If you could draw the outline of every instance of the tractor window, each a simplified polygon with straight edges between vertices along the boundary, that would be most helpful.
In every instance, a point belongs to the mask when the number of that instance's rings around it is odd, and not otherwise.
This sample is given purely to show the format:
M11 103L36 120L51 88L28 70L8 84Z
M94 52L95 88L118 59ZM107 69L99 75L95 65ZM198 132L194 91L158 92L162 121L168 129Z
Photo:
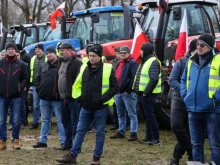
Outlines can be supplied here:
M73 33L73 38L76 38L81 39L82 43L85 44L85 40L88 40L89 42L90 32L91 20L90 16L86 15L88 16L81 17L77 17L75 24L75 27ZM84 48L85 46L86 45L81 46Z
M147 36L148 35L150 37L150 39L155 38L156 38L156 33L158 25L159 18L159 14L158 9L157 7L150 7L152 8L148 8L148 12L145 18L144 19L142 26L143 30Z
M45 30L45 26L40 26L39 29L39 40L42 41L43 39L44 34Z
M21 31L18 31L16 30L12 39L13 40L14 40L16 44L19 44L20 42L21 35Z
M24 39L23 37L24 40L23 42L24 44L22 45L26 46L36 42L36 34L37 36L36 32L36 28L32 27L34 28L26 28L28 29L26 30L31 29L31 36L24 35Z
M217 14L216 16L215 11L212 6L210 6L204 5L205 10L207 11L212 21L213 26L215 33L218 33L219 31L219 23L217 18Z
M170 14L167 28L166 29L165 38L165 42L167 42L178 39L179 32L181 23L182 23L183 13L184 15L184 11L186 8L187 14L188 32L188 36L191 36L200 35L204 33L210 33L210 28L208 24L208 21L204 13L203 9L199 8L195 8L196 4L184 4L179 6L181 6L181 20L174 20L173 17L173 13L171 10ZM215 32L219 32L219 28L218 24L217 17L215 14L213 7L207 5L203 5L203 6L208 13L212 21L214 28Z
M113 12L109 13L109 12L107 13L100 13L100 19L99 23L94 24L94 42L97 43L102 44L100 43L105 43L117 40L120 40L124 38L124 19L123 12Z
M56 28L52 30L51 28L52 27L48 25L44 34L44 41L51 41L57 39L61 39L61 25L62 24L58 23L56 24Z

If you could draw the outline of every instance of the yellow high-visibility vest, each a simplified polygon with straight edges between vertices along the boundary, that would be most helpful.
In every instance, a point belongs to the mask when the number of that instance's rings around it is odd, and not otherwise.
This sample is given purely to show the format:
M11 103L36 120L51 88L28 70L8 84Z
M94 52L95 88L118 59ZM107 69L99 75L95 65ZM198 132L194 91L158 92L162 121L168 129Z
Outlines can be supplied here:
M34 55L31 59L30 64L30 82L33 82L33 75L34 63L37 56L38 55ZM46 55L45 57L45 63L47 60Z
M80 69L80 72L75 81L72 87L72 97L76 99L77 98L81 96L82 90L82 76L87 66L87 64L83 64ZM103 67L102 84L102 95L108 91L110 86L109 81L109 80L111 73L112 69L112 65L111 64L103 63ZM111 99L105 102L104 105L107 105L112 106L114 102L114 100L112 97Z
M87 64L87 63L89 60L88 56L87 56L83 58L82 61L83 64ZM105 62L106 58L105 56L102 56L102 62Z
M60 42L58 42L56 46L56 55L60 57L60 54L58 49L58 45L62 43Z
M220 70L219 71L220 67L220 54L216 54L218 55L213 56L212 62L211 63L209 76L208 87L208 92L209 98L213 98L214 93L215 95L216 90L220 88L220 74L219 76ZM192 62L191 58L188 63L187 70L187 74L186 87L188 90L190 83L190 71L192 63Z
M161 66L160 62L156 57L152 57L148 59L144 64L142 68L140 77L139 88L138 86L139 91L144 91L150 80L149 74L149 70L151 65L154 60L158 60L158 61L160 65L161 68ZM159 80L156 86L152 92L153 93L161 93L161 71L159 75ZM134 85L136 80L136 76L135 76L133 85L133 89L134 89ZM136 73L137 75L137 73L139 69L138 69Z

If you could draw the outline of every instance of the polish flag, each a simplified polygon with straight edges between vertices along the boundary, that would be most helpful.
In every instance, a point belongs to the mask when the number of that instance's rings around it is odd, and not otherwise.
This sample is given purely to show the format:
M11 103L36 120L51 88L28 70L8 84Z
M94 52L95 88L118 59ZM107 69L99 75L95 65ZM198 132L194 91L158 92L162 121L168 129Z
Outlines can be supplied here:
M143 31L139 23L137 21L135 29L134 36L131 49L131 54L132 54L134 59L137 60L140 56L140 51L142 44L148 42L148 40Z
M61 17L62 15L61 11L58 9L60 9L64 10L65 8L65 2L63 2L55 11L51 16L50 19L51 24L51 28L54 29L56 28L56 19L57 17Z
M0 22L0 34L3 34L3 24L4 23Z
M184 56L188 49L188 36L187 21L187 14L185 9L184 14L181 25L179 35L177 46L175 56L174 58L176 62L179 58L180 58Z

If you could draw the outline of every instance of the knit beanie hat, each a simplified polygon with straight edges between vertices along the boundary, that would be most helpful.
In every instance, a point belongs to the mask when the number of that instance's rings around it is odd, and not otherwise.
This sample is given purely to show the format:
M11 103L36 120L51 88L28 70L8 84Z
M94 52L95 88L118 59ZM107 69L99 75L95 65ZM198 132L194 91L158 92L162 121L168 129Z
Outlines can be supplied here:
M44 50L44 45L42 44L38 44L34 47L37 48L38 48L42 50L43 52Z
M7 42L6 45L6 50L9 48L14 48L16 51L17 48L15 43L13 42Z
M89 53L89 49L94 45L92 44L88 44L86 48L86 53L88 54Z
M192 52L197 49L196 48L197 39L192 39L194 40L191 40L189 47L189 51Z
M63 43L59 45L58 48L59 49L70 49L74 50L74 49L70 43L68 42L61 42Z
M102 57L102 53L103 49L102 45L98 44L94 44L91 48L90 47L88 51L91 52L93 52L99 56L100 57Z
M214 37L212 35L205 33L207 34L203 34L198 38L197 42L202 42L203 43L211 49L214 47L215 41Z
M128 53L129 54L130 54L130 50L128 46L125 45L125 46L120 47L120 52L124 51Z
M51 45L50 45L46 47L46 54L48 52L56 54L56 52L55 48Z

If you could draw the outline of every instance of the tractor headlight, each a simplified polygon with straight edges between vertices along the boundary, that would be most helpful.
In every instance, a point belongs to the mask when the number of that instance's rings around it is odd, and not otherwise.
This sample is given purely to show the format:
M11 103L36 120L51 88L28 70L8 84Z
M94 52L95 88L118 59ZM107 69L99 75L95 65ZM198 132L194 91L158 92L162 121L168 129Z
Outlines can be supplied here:
M168 68L169 65L169 61L170 60L166 59L165 63Z
M176 61L172 60L172 68L174 66L175 62Z

